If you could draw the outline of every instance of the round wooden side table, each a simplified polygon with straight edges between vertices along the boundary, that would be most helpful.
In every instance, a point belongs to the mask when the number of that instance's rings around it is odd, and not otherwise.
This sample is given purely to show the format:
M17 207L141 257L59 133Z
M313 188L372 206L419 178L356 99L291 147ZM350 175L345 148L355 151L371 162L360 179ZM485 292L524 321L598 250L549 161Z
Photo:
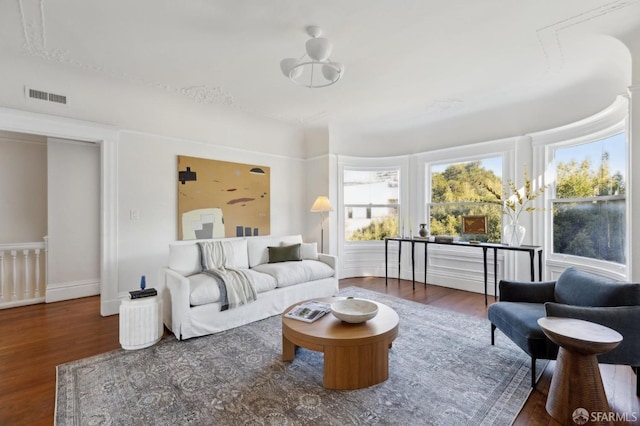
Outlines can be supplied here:
M324 353L323 387L331 389L360 389L388 380L388 353L393 341L398 336L399 316L393 309L381 303L375 302L378 306L378 314L374 318L360 324L351 324L343 322L330 313L312 323L308 323L282 316L282 360L291 361L295 358L296 347L303 347L307 349ZM336 300L344 299L344 297L313 299L321 302L330 303ZM299 304L295 304L286 309L284 314Z
M593 412L611 412L604 389L596 355L607 352L615 348L624 339L618 332L602 325L578 319L551 317L538 318L538 323L546 336L560 347L546 403L546 410L554 419L564 425L576 424L575 416L587 416ZM610 422L589 422L589 425L599 424L610 424Z

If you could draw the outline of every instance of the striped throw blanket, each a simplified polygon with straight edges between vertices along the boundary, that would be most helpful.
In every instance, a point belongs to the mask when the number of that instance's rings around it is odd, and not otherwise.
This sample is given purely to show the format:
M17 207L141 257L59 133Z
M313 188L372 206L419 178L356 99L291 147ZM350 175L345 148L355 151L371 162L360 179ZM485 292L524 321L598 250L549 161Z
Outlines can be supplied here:
M245 273L241 270L229 267L228 266L233 264L233 253L229 244L223 241L208 241L198 243L200 249L202 272L203 273L214 278L218 284L220 291L220 295L221 310L225 310L237 307L251 302L257 300L257 294L254 287Z

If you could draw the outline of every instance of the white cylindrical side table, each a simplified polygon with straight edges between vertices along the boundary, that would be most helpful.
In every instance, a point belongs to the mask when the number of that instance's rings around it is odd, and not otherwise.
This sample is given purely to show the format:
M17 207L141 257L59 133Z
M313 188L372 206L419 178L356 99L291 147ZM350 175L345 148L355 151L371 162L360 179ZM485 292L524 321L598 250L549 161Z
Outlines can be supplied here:
M119 309L119 338L122 348L128 350L145 348L151 346L159 341L163 334L162 305L162 299L158 296L153 296L136 299L123 299Z

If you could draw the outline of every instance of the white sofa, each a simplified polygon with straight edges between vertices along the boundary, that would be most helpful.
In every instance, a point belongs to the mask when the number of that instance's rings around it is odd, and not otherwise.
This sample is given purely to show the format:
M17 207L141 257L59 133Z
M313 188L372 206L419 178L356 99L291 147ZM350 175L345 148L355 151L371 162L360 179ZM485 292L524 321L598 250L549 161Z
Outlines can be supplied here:
M242 270L249 278L257 293L257 300L221 312L220 290L216 279L202 273L199 241L179 242L170 245L168 268L163 268L165 287L163 294L164 323L179 340L215 333L279 314L287 307L303 300L337 295L338 290L337 257L317 253L317 243L303 243L301 235L283 237L263 236L240 238L227 238L207 241L223 242L228 262L227 267ZM302 260L269 263L269 253L277 253L272 247L292 246L300 243L300 253Z

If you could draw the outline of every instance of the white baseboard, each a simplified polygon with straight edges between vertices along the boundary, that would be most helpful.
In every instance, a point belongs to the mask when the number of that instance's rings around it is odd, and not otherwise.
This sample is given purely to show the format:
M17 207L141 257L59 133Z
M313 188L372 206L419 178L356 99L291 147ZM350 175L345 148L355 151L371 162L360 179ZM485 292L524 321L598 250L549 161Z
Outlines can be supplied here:
M48 303L84 297L92 296L100 294L100 278L85 280L62 283L50 283L47 285L45 297L45 302Z

